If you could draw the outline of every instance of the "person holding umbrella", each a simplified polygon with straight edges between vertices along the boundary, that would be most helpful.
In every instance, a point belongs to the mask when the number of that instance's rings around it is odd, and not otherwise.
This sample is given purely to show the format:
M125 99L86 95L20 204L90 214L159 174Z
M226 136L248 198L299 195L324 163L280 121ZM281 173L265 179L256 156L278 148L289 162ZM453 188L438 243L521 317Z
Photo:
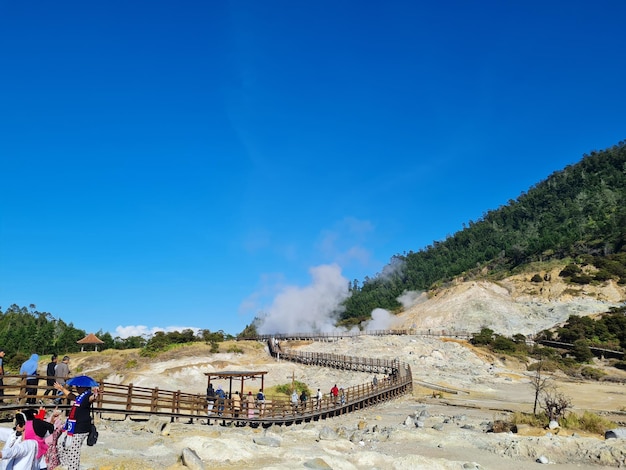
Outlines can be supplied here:
M59 438L57 447L61 464L67 467L68 470L79 470L80 464L80 457L82 445L89 433L91 428L91 419L90 410L92 402L97 399L98 387L98 383L92 378L88 376L78 376L67 380L66 384L77 388L77 392L72 392L63 385L55 383L54 388L62 393L64 397L74 402L64 427L64 435Z

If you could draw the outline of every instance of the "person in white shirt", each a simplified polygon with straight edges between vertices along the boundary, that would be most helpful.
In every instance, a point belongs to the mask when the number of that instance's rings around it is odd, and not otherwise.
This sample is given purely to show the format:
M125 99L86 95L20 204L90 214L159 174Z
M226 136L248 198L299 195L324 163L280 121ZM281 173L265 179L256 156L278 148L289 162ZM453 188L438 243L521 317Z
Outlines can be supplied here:
M23 434L26 423L26 419L23 413L16 414L16 425L14 429L6 428L0 428L0 440L4 441L5 445L0 453L0 469L5 470L39 470L41 464L37 458L38 447L36 440L23 440Z

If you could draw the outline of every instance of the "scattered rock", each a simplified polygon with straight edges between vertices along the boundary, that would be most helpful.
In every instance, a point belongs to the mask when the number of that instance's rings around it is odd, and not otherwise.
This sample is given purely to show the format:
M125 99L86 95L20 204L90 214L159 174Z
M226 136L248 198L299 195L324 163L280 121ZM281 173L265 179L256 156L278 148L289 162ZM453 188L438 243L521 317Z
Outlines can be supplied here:
M323 426L323 427L319 433L319 440L334 440L338 439L338 436L336 432L329 427L327 426Z
M258 445L272 447L280 447L281 443L279 439L267 436L256 436L254 437L253 438L253 442Z
M623 428L616 428L605 432L605 439L626 438L626 428L621 427Z
M189 448L184 448L182 452L182 461L184 466L192 470L205 470L204 464L195 451Z
M315 458L304 463L304 467L316 470L323 470L332 469L332 467L326 463L323 459L319 458Z
M543 455L542 455L536 459L536 463L545 464L549 464L549 459Z

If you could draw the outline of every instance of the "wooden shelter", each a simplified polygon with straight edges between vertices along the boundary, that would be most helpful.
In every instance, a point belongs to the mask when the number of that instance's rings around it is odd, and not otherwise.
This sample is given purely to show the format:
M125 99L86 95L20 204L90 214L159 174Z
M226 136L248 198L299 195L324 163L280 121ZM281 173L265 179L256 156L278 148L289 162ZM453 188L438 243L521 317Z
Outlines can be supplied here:
M103 341L96 337L94 333L90 333L82 339L77 341L78 342L76 343L81 345L81 352L85 351L84 350L84 346L87 345L94 345L95 350L97 353L98 349L98 344L104 344L104 341Z
M258 377L261 380L259 388L264 390L264 375L268 373L267 371L222 371L220 372L216 372L204 373L208 378L207 389L212 380L228 380L229 384L228 388L229 392L228 397L232 397L232 390L233 380L240 380L239 394L243 397L244 393L244 384L245 380L250 380L255 381Z

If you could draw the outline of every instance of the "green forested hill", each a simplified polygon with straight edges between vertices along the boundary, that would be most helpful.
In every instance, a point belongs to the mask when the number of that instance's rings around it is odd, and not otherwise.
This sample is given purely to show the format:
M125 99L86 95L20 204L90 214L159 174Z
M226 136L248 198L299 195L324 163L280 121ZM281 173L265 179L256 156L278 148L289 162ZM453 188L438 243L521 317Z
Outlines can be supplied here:
M530 262L554 259L572 259L569 275L573 283L601 282L613 277L621 283L626 283L626 141L606 150L584 155L581 161L551 175L508 204L484 214L482 218L441 242L435 242L422 250L393 256L383 275L365 279L361 286L355 281L351 287L352 295L347 301L340 321L344 324L355 324L369 317L373 309L379 307L394 311L400 308L397 298L405 291L421 291L460 275L504 275ZM578 266L592 263L598 270L594 276L580 274Z

